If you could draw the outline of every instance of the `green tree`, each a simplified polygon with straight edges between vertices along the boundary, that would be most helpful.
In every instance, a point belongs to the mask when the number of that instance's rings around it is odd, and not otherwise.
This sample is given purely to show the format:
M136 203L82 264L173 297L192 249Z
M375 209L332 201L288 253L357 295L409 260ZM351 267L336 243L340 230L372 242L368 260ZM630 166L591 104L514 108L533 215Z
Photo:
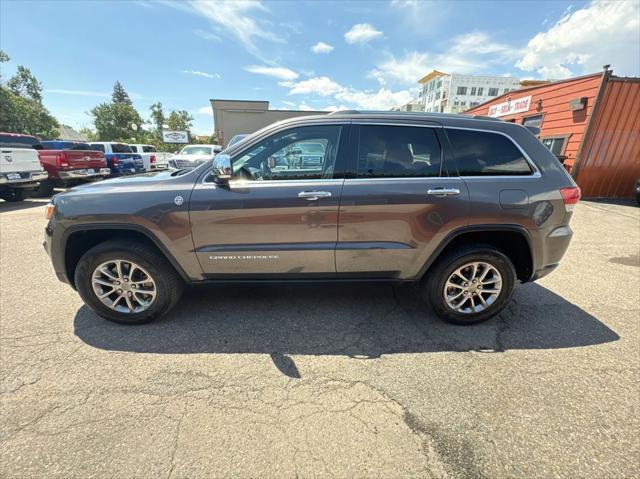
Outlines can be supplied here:
M125 90L122 84L117 80L113 87L112 98L112 102L115 104L125 104L131 106L133 105L131 100L129 96Z
M86 137L88 141L97 141L98 139L96 132L89 128L85 127L79 130L80 135L81 134L85 137Z
M172 111L166 121L167 126L172 130L189 130L192 126L193 118L187 111L183 110L176 111Z
M25 98L29 98L39 103L42 103L42 85L35 77L28 68L21 65L18 65L16 74L7 82L7 88L14 94Z
M155 130L155 133L158 138L161 138L162 129L166 119L164 114L163 107L161 101L151 105L150 109L151 111L151 122Z
M98 139L104 141L129 141L133 138L144 136L144 132L139 128L143 121L139 114L132 105L121 103L103 103L98 105L91 110ZM134 129L133 125L137 125L138 129Z
M7 82L6 87L0 83L0 131L35 135L45 139L57 138L59 125L57 121L42 104L42 86L27 67L18 66L17 73ZM5 52L0 50L0 65L10 60Z

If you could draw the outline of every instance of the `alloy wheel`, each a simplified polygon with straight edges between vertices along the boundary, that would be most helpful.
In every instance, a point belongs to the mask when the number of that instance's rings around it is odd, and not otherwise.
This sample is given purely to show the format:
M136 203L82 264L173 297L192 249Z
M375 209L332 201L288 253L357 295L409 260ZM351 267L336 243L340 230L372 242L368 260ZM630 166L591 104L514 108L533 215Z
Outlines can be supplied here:
M482 312L492 305L498 298L502 290L502 277L498 269L489 263L480 261L468 263L457 269L450 275L444 286L444 299L449 308L459 313L469 314Z
M157 293L156 284L149 272L141 266L131 261L122 259L115 259L103 263L96 267L92 275L92 288L98 299L106 306L118 312L127 314L140 313L149 308L156 298Z

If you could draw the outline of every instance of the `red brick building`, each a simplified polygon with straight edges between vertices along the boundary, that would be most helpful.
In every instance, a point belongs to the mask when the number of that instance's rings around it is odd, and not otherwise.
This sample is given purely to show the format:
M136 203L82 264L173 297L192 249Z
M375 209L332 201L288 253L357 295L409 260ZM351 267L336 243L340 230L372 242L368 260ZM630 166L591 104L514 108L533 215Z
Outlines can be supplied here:
M640 78L616 77L606 68L603 72L524 88L507 93L464 112L474 114L491 116L525 125L537 126L541 129L540 140L559 158L581 187L584 197L600 197L621 198L634 196L633 184L640 176Z

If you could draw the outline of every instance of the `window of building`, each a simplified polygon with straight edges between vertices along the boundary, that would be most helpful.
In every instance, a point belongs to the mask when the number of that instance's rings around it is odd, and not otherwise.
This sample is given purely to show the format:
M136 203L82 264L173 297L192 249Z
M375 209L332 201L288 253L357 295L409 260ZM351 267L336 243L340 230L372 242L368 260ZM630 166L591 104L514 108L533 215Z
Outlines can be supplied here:
M510 88L505 88L503 93L507 93L512 90L508 89Z
M466 95L467 93L467 87L459 86L457 89L457 95Z
M472 87L471 90L470 95L476 95L476 89L477 91L476 87Z
M479 105L481 103L476 101L474 102L470 102L470 107L474 107Z
M360 129L360 134L357 176L361 178L420 177L434 177L440 175L441 150L434 128L422 127L363 125Z
M530 175L533 171L522 153L510 139L500 134L485 132L447 128L446 131L451 141L459 173L461 176L516 175Z
M557 157L563 156L568 138L568 136L564 136L560 137L551 137L542 139L542 143Z
M232 165L234 175L248 179L259 180L321 179L331 177L335 163L341 128L337 124L294 128L276 133L243 152L239 157L233 158Z
M532 116L524 118L523 117L522 124L523 126L527 127L527 126L540 128L542 124L543 115L534 115L536 116Z
M488 93L489 96L497 96L498 94L499 89L497 88L489 88Z
M484 95L483 94L483 87L478 87L477 91L477 95L480 96Z

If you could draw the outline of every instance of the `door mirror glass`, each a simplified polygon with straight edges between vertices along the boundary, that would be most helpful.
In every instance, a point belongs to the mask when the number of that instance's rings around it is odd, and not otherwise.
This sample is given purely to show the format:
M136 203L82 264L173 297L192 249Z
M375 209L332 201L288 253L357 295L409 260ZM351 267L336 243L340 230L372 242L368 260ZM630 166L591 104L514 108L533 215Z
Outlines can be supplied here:
M232 175L231 162L231 157L226 154L219 154L213 159L212 174L217 182L227 182L231 179Z

